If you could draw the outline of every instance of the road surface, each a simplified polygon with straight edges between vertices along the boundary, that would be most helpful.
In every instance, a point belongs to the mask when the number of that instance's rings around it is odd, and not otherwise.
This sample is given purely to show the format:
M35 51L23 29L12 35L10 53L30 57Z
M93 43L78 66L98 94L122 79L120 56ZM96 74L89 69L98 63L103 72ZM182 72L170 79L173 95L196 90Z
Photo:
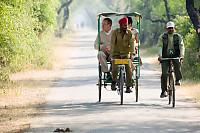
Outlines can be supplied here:
M102 91L102 102L98 103L98 89L96 85L98 78L98 63L96 57L97 53L92 46L96 36L96 32L91 31L85 32L82 32L71 41L70 64L63 73L59 81L55 85L51 87L49 92L46 97L46 105L44 106L45 114L33 119L29 130L23 131L27 133L50 133L54 131L58 128L66 129L68 127L75 133L157 133L155 132L163 133L172 132L170 133L189 132L194 132L192 133L200 132L200 110L193 104L177 96L176 107L172 108L168 103L167 98L161 99L159 98L160 92L160 73L157 71L149 68L149 66L146 62L145 58L143 58L143 65L141 68L141 77L139 81L139 102L135 103L135 97L134 93L128 94L124 94L124 105L120 105L120 96L115 92L104 89Z

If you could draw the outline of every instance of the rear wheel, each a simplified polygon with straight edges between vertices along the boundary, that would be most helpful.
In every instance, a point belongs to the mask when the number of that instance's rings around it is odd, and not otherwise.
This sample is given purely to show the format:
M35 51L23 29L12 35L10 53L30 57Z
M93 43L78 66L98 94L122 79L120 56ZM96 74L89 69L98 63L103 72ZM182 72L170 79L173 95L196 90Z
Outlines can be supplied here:
M123 71L124 70L120 69L120 75L119 79L120 77L119 82L120 96L121 102L121 106L123 103L123 88L124 82L123 75Z

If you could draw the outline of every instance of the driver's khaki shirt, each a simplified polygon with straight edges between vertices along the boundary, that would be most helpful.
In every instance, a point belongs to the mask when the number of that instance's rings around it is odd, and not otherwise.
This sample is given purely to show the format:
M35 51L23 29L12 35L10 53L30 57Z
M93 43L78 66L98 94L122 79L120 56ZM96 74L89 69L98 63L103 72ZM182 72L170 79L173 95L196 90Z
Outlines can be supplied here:
M113 56L117 55L124 56L128 56L130 53L131 57L133 55L135 55L135 51L134 40L131 30L127 29L127 30L124 36L123 37L120 29L121 28L118 28L116 29L112 32L111 41L110 55Z

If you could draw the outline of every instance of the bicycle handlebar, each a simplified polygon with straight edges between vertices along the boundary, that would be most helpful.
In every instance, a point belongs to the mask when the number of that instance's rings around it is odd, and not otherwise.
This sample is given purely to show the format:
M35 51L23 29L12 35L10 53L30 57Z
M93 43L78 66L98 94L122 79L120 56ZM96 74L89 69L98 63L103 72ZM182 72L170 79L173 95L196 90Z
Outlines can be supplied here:
M111 61L114 61L116 59L111 58ZM128 59L128 61L131 61L131 59Z
M111 61L114 61L114 64L127 64L132 60L130 59L111 59Z
M174 58L161 58L161 62L163 60L181 60L181 58L180 57L176 57Z

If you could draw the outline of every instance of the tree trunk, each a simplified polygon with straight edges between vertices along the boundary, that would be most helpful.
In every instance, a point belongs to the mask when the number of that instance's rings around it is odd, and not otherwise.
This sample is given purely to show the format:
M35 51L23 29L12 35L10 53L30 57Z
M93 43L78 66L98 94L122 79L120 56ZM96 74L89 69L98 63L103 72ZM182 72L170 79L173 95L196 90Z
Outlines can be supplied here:
M193 24L197 34L199 38L200 41L200 14L198 10L194 8L194 0L186 0L186 8L189 16ZM199 44L200 46L200 43Z
M64 13L62 26L63 30L65 28L67 21L69 17L69 8L68 8L71 3L73 0L70 0L65 3L63 4L62 5L58 11L57 10L57 14L60 14L61 11L64 7Z
M167 12L167 17L168 21L170 21L170 17L168 4L167 0L163 0L165 4L166 14Z
M67 21L69 17L69 8L67 6L64 10L63 22L62 27L64 29L66 25Z

